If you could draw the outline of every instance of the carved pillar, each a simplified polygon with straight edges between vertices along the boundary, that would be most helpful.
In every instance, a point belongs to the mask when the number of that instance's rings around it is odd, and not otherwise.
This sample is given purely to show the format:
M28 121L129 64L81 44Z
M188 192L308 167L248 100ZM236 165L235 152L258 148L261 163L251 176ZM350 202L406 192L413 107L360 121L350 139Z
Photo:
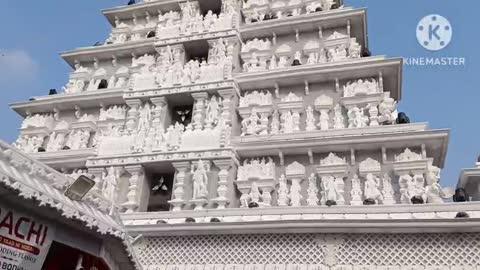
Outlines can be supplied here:
M216 209L224 209L229 204L228 193L228 183L229 171L233 164L232 160L215 160L214 163L220 170L218 173L218 184L217 189L218 197L217 197L211 200L214 202L218 205Z
M127 117L126 125L127 131L131 134L136 130L138 121L139 113L139 109L142 103L140 99L135 99L131 100L126 100L127 105L131 108L128 110Z
M168 202L173 206L172 212L173 211L180 211L185 203L185 181L186 173L190 167L190 162L176 162L172 164L175 168L177 171L174 188L173 194L174 198Z
M146 206L143 210L140 207L142 203L142 206L148 204L149 194L145 194L145 187L147 187L146 190L148 193L148 186L146 182L145 174L143 166L139 165L134 166L128 166L124 169L131 175L129 179L129 186L127 196L127 201L123 205L126 209L126 213L131 213L139 211L146 210ZM148 203L145 204L145 198ZM143 202L140 200L144 200Z
M221 115L224 125L222 132L222 137L220 143L222 148L230 145L231 134L233 119L236 115L233 111L235 107L235 97L236 93L234 88L230 89L219 90L218 93L222 98L222 110Z
M151 98L151 101L155 106L153 110L153 115L152 126L157 129L158 134L159 133L163 133L165 131L165 127L167 118L168 105L167 101L165 97L158 97L154 98Z
M201 93L192 93L192 97L194 98L195 102L192 119L195 130L199 130L203 129L203 124L205 116L205 104L206 100L208 97L208 93L204 92L199 92Z
M102 193L102 191L103 181L102 176L105 171L105 169L103 168L89 168L88 171L88 173L93 175L96 183L94 189L96 192L101 193Z

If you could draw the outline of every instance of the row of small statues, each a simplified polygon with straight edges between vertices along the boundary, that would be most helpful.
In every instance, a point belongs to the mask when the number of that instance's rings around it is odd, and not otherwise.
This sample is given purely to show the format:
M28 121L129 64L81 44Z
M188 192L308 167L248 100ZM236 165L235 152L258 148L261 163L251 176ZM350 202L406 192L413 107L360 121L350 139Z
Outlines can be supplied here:
M243 9L244 7L245 20L247 24L262 21L300 15L323 11L327 11L338 7L334 0L322 0L310 1L304 6L298 6L304 1L289 1L289 5L285 5L285 2L280 0L249 0L244 2ZM270 11L274 8L275 12ZM280 5L282 9L277 8ZM260 8L266 6L268 8Z
M251 178L266 179L274 179L275 175L275 165L272 158L270 156L267 161L265 158L259 159L244 160L241 166L238 167L237 176L237 181L246 181Z
M340 104L336 104L333 109L333 117L328 109L320 109L318 123L313 106L308 105L305 110L305 124L304 129L307 131L352 128L361 128L369 126L377 126L381 124L394 124L398 115L396 108L396 102L388 96L380 105L370 104L367 107L361 108L355 106L349 108L346 117ZM268 113L257 112L257 108L253 107L250 116L242 120L242 136L249 135L259 135L274 134L298 132L301 131L301 109L285 110L281 112L275 108L272 115ZM368 110L369 116L364 113Z
M90 143L91 134L90 130L86 129L76 129L66 132L63 131L59 132L54 131L47 137L40 135L20 135L14 144L14 146L26 153L48 152L52 152L62 150L75 150L84 149L95 146L95 142ZM46 146L44 145L47 140Z
M163 21L159 21L157 28L157 32L162 34L162 39L177 37L183 35L188 35L206 32L212 32L230 29L233 27L233 14L225 13L223 12L218 15L209 10L205 16L201 15L200 11L194 13L187 16L182 12L183 16L167 16Z
M283 173L278 180L278 186L276 190L278 206L288 206L299 207L303 205L311 206L345 204L345 183L343 177L336 177L332 175L325 175L321 176L320 189L318 187L318 180L313 172L308 179L308 185L305 198L301 185L302 179L291 179L291 184L287 185L287 179ZM418 174L413 177L407 174L399 177L399 203L404 204L439 203L443 203L443 200L451 197L453 193L450 189L441 187L437 175L438 171L438 167L437 170L427 172L427 178L431 179L425 187L425 179L423 174ZM383 174L383 179L372 173L365 174L362 186L362 180L355 173L351 179L350 198L349 205L368 205L379 204L392 205L397 203L395 192L391 179L388 173ZM262 206L266 207L271 206L271 189L260 187L256 181L252 181L250 193L241 195L240 201L242 207L255 207Z
M322 48L317 51L309 51L305 57L301 51L297 51L293 54L288 52L282 53L273 53L270 58L262 56L261 58L254 50L250 55L242 57L243 61L243 72L251 72L271 70L293 66L297 66L307 64L313 64L342 61L347 59L360 58L361 56L361 46L355 42L351 42L350 48L343 44L326 49Z

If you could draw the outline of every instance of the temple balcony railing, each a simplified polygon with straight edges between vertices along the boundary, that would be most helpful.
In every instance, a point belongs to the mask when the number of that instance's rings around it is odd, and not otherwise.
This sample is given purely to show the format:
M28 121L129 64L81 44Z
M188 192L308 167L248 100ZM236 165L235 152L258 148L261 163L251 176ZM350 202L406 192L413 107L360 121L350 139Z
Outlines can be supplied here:
M422 205L395 205L353 206L311 207L281 207L246 209L212 209L196 211L162 212L156 212L123 214L122 219L130 233L148 236L179 235L187 233L192 234L208 234L267 233L275 232L330 233L380 233L418 233L418 231L433 233L446 232L478 232L480 221L480 204L476 202L467 202L463 203L453 203ZM455 218L460 211L468 214L469 218Z
M242 12L245 18L245 23L249 24L271 20L281 19L287 17L291 17L306 14L332 11L342 7L343 1L339 0L299 0L295 1L275 0L254 0L243 3Z

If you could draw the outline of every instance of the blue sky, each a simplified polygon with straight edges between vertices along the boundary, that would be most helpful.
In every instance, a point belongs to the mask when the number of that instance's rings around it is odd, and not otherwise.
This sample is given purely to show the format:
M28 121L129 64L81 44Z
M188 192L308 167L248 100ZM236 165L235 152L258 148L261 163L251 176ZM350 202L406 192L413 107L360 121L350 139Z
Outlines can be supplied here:
M480 132L480 124L478 120L480 95L478 85L480 72L478 42L478 27L474 23L480 3L476 1L426 0L407 0L395 1L373 0L345 0L347 5L357 7L368 7L369 46L373 54L395 57L436 57L453 56L466 58L466 65L459 67L424 67L404 66L403 97L399 109L406 112L413 122L429 122L431 128L451 128L451 135L445 169L442 173L442 182L446 185L455 185L461 168L473 166L477 156L480 152L480 140L476 137ZM47 94L50 88L60 88L65 84L70 68L59 56L59 52L91 44L106 38L110 30L109 24L99 11L104 8L125 4L128 0L93 0L71 1L60 0L34 1L2 0L0 12L0 112L2 119L0 138L10 142L15 140L21 120L7 105L12 102L26 100L31 96ZM450 20L453 28L453 38L448 47L438 52L427 51L417 43L415 32L417 24L421 18L429 14L439 14Z

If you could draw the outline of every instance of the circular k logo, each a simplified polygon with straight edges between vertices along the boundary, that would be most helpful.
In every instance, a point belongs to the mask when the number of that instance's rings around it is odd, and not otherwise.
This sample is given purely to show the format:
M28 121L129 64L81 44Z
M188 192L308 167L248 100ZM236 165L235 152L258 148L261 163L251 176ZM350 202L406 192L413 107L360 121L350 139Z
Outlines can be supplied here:
M445 17L435 14L431 14L433 15L428 15L421 19L417 26L416 33L417 39L420 45L426 49L432 51L436 51L440 50L444 48L451 42L453 31L452 27L449 21Z

